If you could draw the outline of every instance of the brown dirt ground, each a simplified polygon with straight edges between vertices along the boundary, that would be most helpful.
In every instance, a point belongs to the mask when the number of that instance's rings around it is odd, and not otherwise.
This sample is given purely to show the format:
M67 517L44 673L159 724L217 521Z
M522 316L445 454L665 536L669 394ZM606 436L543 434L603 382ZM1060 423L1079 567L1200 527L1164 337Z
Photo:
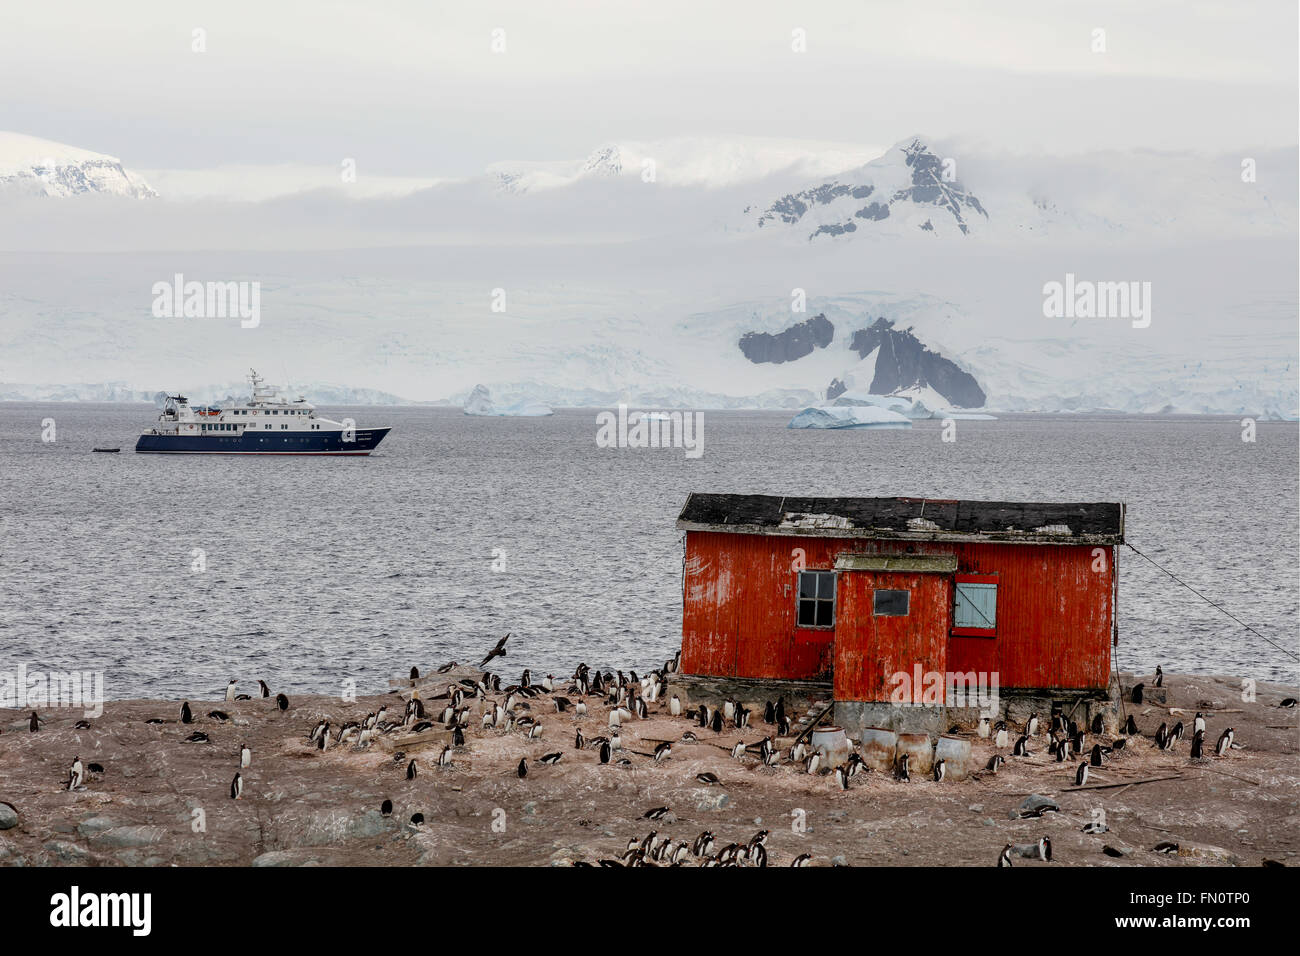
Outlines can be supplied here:
M815 865L993 865L1002 845L1052 838L1054 863L1016 860L1016 866L1257 865L1265 858L1300 864L1300 770L1296 712L1275 706L1296 689L1261 683L1254 703L1240 703L1239 681L1232 678L1168 676L1168 705L1187 712L1170 715L1164 706L1130 706L1144 735L1093 777L1106 783L1179 773L1179 779L1106 790L1071 791L1075 763L1055 764L1041 738L1031 758L1008 758L1001 773L959 782L900 781L863 773L845 793L828 777L810 777L796 767L760 768L756 759L733 760L723 748L738 739L734 731L717 735L668 716L664 701L651 706L651 719L625 721L622 734L630 766L600 765L594 751L573 749L576 727L589 738L608 733L606 707L590 697L587 718L558 713L544 696L530 702L545 729L540 741L472 726L452 768L435 766L436 748L415 753L421 771L414 781L405 780L405 762L380 746L317 751L305 738L318 719L356 720L385 703L400 716L402 699L394 693L345 703L325 696L296 696L282 715L271 700L191 702L197 724L179 723L179 701L111 701L87 731L74 729L81 711L45 710L42 730L29 733L24 712L0 711L0 799L18 810L19 824L0 833L1 865L239 865L258 864L425 865L547 865L612 858L652 829L689 843L704 828L714 832L719 847L769 828L770 865L787 865L798 853L812 853ZM1210 744L1229 725L1244 748L1194 766L1184 739L1170 752L1157 752L1148 738L1162 720L1190 722L1196 709L1206 711ZM1012 819L1023 798L1032 792L1055 798L1063 812L1038 819ZM78 792L62 789L76 755L105 767ZM244 740L254 752L243 799L231 800L228 792ZM659 765L646 757L655 740L678 740L688 728L701 738L697 744L674 744L672 757ZM972 766L983 767L993 750L990 742L974 738ZM1100 808L1110 832L1088 836L1081 829ZM676 821L652 823L641 815L660 805L672 808ZM725 788L700 786L693 777L706 769L719 775ZM1181 844L1185 855L1157 854L1151 849L1162 840ZM197 728L211 735L212 744L187 744L182 739ZM557 767L541 765L537 759L557 749L565 754ZM228 711L234 720L224 725L204 716L213 708ZM806 831L798 834L791 825L795 809L806 811ZM771 729L757 722L743 737L753 743ZM530 761L526 780L514 774L521 755ZM1101 852L1107 844L1132 852L1116 859ZM376 812L386 797L396 806L388 819ZM427 821L416 829L405 822L418 810ZM206 827L196 833L198 810Z

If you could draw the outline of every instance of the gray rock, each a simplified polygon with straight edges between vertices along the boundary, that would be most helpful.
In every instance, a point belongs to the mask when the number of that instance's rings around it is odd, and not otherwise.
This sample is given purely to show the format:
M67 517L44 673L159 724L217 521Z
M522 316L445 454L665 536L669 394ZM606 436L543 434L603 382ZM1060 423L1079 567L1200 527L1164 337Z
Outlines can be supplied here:
M706 794L701 796L697 803L697 810L722 810L730 804L730 797L724 793L718 793L716 794Z
M300 851L287 850L267 851L253 859L250 865L254 867L288 867L306 865L309 860L304 858Z
M95 816L82 821L77 827L77 832L82 836L88 838L93 837L101 833L118 826L117 822L106 816Z
M110 849L145 847L161 842L168 833L161 828L150 826L121 826L102 832L91 840L91 845L97 848Z
M18 813L6 804L0 804L0 830L7 830L17 826L19 821Z
M977 803L969 806L968 809L970 812L979 813L983 811L983 805Z
M86 863L90 855L86 849L75 844L66 841L52 840L44 844L44 848L54 856L60 863L71 864L82 864Z
M385 832L389 824L377 809L372 809L356 816L341 811L322 811L314 813L307 820L301 842L304 846L315 846L328 845L341 840L372 838Z
M1019 814L1011 814L1015 816L1038 815L1043 812L1060 811L1059 805L1049 798L1036 794L1031 794L1024 799L1019 807Z

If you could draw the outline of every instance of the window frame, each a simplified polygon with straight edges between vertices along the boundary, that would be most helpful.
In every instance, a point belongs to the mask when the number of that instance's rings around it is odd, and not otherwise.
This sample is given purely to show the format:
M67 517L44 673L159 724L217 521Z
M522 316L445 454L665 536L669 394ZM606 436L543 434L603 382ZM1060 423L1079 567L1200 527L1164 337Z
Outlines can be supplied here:
M910 617L910 602L911 590L904 588L872 588L872 617ZM883 592L886 593L902 593L905 597L906 609L902 614L888 613L883 613L877 609L877 595Z
M997 637L998 619L998 611L997 604L1000 587L999 574L956 574L954 577L952 610L953 616L952 636L960 636L993 638ZM964 584L981 584L994 586L994 601L993 620L991 626L987 627L956 625L957 602L959 586Z
M796 603L795 627L799 630L835 631L838 597L838 573L833 569L804 569L796 573L795 591ZM830 624L801 624L801 609L806 600L813 605L812 617L816 622L819 605L830 604ZM802 577L806 574L816 575L817 584L813 597L804 597L802 593ZM828 576L831 582L831 592L829 600L821 596L821 583L824 579Z

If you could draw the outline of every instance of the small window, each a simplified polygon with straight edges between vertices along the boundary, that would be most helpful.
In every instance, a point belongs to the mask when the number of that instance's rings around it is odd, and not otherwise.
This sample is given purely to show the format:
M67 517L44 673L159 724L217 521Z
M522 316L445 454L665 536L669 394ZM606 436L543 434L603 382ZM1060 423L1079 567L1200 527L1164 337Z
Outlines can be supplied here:
M955 633L993 636L996 628L997 588L996 579L987 576L974 580L962 580L960 576L955 582L954 595L953 629Z
M907 616L909 612L909 602L910 592L906 590L886 589L878 589L873 592L873 612L875 616Z
M830 571L807 571L799 573L799 588L797 624L801 627L824 627L829 628L834 626L835 595L836 575Z

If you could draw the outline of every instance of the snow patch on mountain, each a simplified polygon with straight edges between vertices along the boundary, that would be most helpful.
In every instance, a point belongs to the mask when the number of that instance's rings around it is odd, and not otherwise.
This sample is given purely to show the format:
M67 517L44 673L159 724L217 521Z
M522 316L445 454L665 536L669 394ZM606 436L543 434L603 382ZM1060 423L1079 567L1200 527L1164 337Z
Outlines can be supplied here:
M12 132L0 131L0 195L41 195L53 197L66 197L91 193L108 194L140 199L157 198L158 194L139 176L125 169L117 158L60 143Z

